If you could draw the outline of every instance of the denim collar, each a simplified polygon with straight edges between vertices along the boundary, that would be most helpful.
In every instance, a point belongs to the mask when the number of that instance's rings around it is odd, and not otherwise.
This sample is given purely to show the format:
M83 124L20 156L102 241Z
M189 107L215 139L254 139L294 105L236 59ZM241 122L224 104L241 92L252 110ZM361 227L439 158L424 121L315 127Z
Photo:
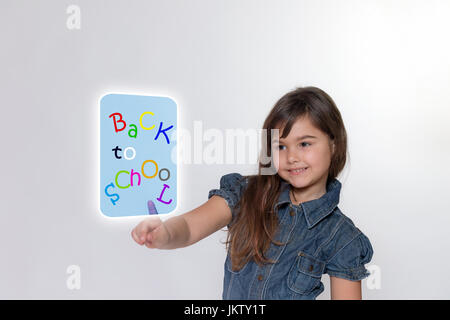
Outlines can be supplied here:
M339 202L340 191L341 187L341 183L337 179L333 178L328 183L326 187L326 193L320 198L301 203L298 206L291 203L289 193L291 189L291 185L287 181L283 180L282 181L281 193L279 197L278 201L275 205L275 209L279 206L283 204L291 204L295 208L302 208L305 215L306 220L308 228L309 229L313 227L320 221L332 212L335 208Z

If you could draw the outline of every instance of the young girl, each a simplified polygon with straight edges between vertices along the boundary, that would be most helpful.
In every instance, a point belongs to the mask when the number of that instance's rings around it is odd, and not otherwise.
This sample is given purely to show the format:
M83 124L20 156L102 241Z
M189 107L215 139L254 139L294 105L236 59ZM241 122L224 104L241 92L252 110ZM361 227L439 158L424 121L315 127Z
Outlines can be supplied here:
M162 222L157 216L148 218L137 225L132 232L133 239L140 245L145 244L148 248L171 249L188 246L227 226L227 254L224 269L223 299L314 299L325 289L320 278L325 272L330 276L331 299L361 299L361 280L370 274L364 265L372 259L373 251L370 241L338 207L341 184L336 178L346 164L347 140L346 131L339 111L331 97L323 91L315 87L302 87L287 93L275 105L264 122L268 148L270 163L263 164L260 158L258 175L243 176L237 173L226 174L220 178L220 189L209 190L208 201L196 209ZM265 174L267 167L276 168L275 174ZM279 134L272 135L271 129L279 129Z

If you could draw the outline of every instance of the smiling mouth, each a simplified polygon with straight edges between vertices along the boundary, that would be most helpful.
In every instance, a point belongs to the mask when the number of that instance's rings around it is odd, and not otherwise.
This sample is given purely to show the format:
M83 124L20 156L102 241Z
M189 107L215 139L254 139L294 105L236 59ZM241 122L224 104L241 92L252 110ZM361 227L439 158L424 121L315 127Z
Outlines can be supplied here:
M292 169L287 171L292 175L298 175L304 173L308 168L309 167L304 167L306 168Z

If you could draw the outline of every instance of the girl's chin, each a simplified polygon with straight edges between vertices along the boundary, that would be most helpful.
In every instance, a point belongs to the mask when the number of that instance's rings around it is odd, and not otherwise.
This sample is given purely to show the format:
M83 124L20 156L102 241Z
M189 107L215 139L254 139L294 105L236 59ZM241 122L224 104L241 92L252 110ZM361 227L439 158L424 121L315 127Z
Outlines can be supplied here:
M299 174L301 175L293 175L288 172L286 173L285 173L283 178L287 181L291 183L292 185L300 187L303 186L307 184L309 180L307 176L305 175Z
M295 188L299 188L297 189L303 188L308 185L308 183L305 179L305 181L298 181L294 179L289 179L288 182Z

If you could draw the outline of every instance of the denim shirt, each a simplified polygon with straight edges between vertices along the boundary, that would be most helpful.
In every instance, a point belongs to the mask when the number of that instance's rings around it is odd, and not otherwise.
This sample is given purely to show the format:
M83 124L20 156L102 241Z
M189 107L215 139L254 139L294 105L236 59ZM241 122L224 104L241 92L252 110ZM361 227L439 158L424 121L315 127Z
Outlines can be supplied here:
M265 264L260 266L251 260L238 271L233 271L231 267L230 251L228 251L224 266L223 299L243 300L272 299L303 299L314 300L325 289L321 280L322 274L326 273L331 276L356 281L363 279L370 275L364 265L372 259L373 251L370 241L354 224L351 219L345 216L338 207L341 184L337 179L333 179L326 185L326 192L322 197L296 205L292 204L289 196L290 184L283 180L281 193L274 207L279 223L279 228L274 239L284 243L281 247L272 243L266 254L267 258L274 260L275 264ZM236 217L235 207L247 185L248 179L237 173L229 173L220 178L220 189L209 190L208 199L215 195L223 197L231 209L233 217L228 228Z

